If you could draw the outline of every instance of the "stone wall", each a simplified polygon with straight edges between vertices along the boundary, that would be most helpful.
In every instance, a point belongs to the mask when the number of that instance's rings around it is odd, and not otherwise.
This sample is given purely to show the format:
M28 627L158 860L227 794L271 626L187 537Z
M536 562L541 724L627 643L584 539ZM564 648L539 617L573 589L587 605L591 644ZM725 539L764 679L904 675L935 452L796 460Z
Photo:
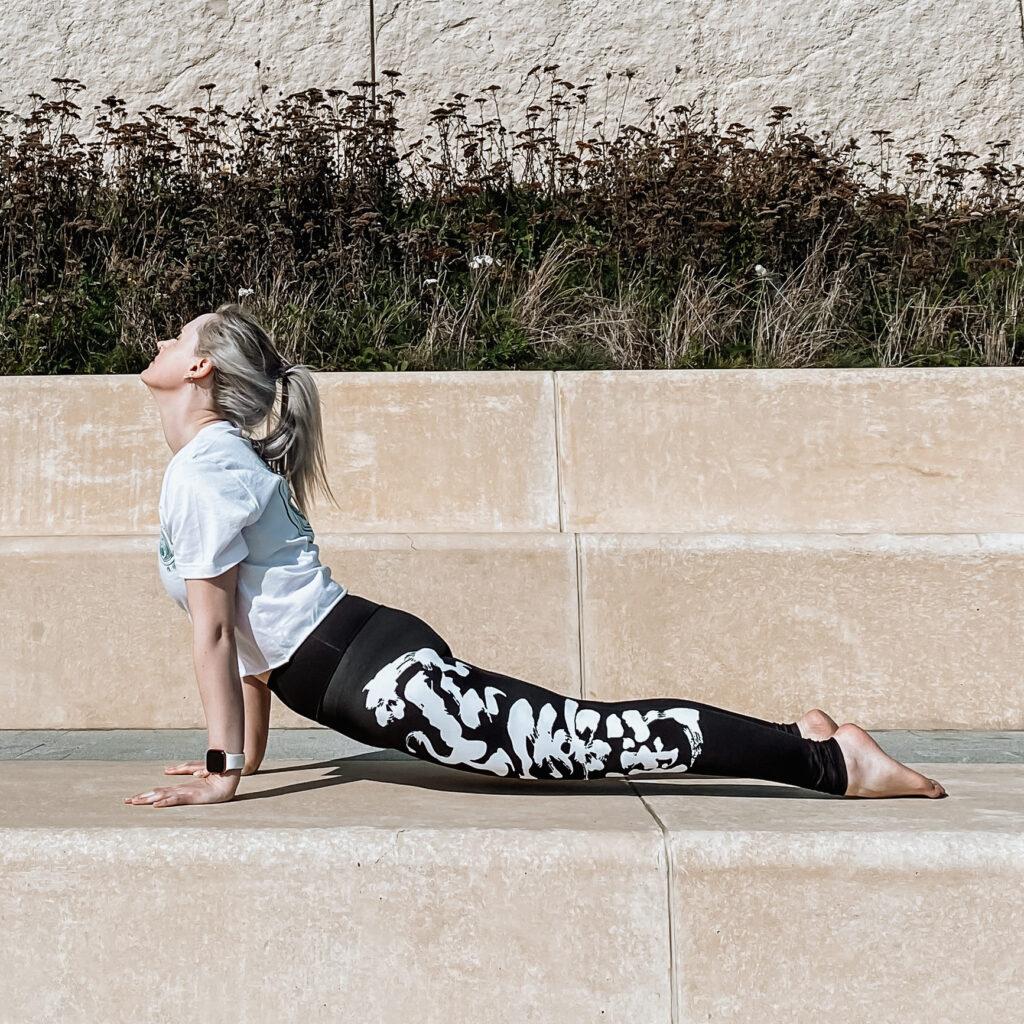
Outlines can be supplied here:
M675 695L783 723L816 706L867 729L1024 730L1024 680L1020 668L1024 623L1024 431L1024 392L1020 367L566 371L318 372L329 480L337 503L311 502L308 510L323 564L353 593L423 616L462 660L576 697L616 700ZM203 714L191 660L191 624L160 585L159 489L171 453L147 388L133 375L0 377L0 694L0 729L202 728ZM273 725L322 728L275 703Z
M1017 0L938 4L928 0L845 0L824 5L814 0L775 0L771 3L658 0L642 5L589 0L457 0L410 3L406 0L377 0L375 11L376 68L401 70L405 98L398 112L409 142L424 134L429 111L461 90L471 96L496 83L500 113L507 129L526 127L523 111L538 98L527 72L537 64L559 64L558 74L576 85L592 80L589 123L605 114L614 126L625 98L624 122L640 120L646 97L663 96L658 113L680 102L716 111L722 128L735 120L755 129L760 141L774 104L786 104L813 135L825 129L860 138L864 160L878 158L873 128L892 131L892 157L915 149L934 156L945 131L984 161L993 142L1009 138L1008 159L1019 159L1024 145L1021 116L1024 93L1024 30ZM0 105L23 114L32 108L31 92L57 99L53 77L74 77L89 87L76 98L84 115L110 93L125 98L132 113L159 102L180 113L207 100L199 85L215 81L214 98L232 112L260 93L255 60L261 60L267 101L312 87L344 87L369 76L369 4L322 0L307 3L176 0L175 4L140 0L125 5L99 0L10 0L0 12L5 41L0 57Z

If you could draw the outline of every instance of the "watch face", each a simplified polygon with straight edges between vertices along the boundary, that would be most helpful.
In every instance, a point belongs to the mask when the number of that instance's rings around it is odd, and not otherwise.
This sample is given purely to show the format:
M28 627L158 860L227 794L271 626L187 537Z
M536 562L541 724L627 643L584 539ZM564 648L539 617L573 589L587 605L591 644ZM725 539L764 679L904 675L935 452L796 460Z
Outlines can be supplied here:
M215 773L221 773L225 771L226 763L225 751L221 749L211 749L207 750L206 761L206 767L208 772Z

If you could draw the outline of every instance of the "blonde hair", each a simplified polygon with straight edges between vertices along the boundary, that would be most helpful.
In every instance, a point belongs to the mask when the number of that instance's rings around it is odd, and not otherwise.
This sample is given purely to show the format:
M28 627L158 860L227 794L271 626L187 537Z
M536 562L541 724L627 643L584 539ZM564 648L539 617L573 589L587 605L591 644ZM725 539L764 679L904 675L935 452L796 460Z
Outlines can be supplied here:
M327 480L319 393L311 369L303 364L288 364L257 319L236 303L222 303L198 331L196 355L209 357L214 364L212 399L216 411L246 434L255 451L271 469L285 478L298 508L306 515L313 488L320 490L337 506ZM251 431L267 420L274 408L279 379L282 386L281 402L271 430L262 438L253 437Z

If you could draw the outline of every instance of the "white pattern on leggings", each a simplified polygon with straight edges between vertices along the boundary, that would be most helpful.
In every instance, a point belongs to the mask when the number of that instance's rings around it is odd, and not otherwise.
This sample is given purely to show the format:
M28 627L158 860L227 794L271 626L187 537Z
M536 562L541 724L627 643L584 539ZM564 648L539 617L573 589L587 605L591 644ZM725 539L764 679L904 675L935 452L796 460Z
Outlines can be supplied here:
M501 776L514 775L537 779L530 769L549 762L551 776L561 778L572 774L573 766L581 766L585 777L604 766L613 746L596 734L603 718L596 708L579 708L579 701L565 696L561 710L547 701L536 714L526 698L516 699L509 709L506 724L511 749L489 749L488 739L471 734L485 719L493 720L501 713L497 698L507 694L495 686L484 686L483 696L475 689L462 690L455 677L468 675L471 667L455 658L445 658L428 646L404 653L381 668L364 688L367 708L382 727L405 718L407 703L419 709L436 734L429 736L422 729L414 729L405 736L406 749L415 754L418 746L440 763L474 768ZM619 760L622 771L607 771L604 775L620 777L638 771L685 771L691 768L703 745L698 709L682 707L646 710L630 709L605 716L605 734L610 738L622 738ZM666 748L660 735L651 735L650 723L671 718L682 725L688 744L689 762L678 745ZM560 712L565 728L557 727ZM521 763L517 773L512 755ZM438 744L452 753L439 752ZM564 776L557 768L565 765Z

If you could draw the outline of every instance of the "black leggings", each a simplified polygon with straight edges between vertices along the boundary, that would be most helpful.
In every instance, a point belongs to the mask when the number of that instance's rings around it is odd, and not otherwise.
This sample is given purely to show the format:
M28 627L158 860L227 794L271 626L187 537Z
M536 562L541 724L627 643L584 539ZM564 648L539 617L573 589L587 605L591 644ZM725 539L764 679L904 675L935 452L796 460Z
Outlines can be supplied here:
M640 772L682 772L769 780L843 796L848 783L844 756L835 738L817 741L802 738L795 723L775 723L683 699L652 698L623 701L599 701L568 697L521 679L489 671L453 657L448 644L421 619L411 613L347 593L310 634L287 663L272 671L267 686L291 710L369 746L405 751L419 758L469 772L534 779L581 779L625 776Z

